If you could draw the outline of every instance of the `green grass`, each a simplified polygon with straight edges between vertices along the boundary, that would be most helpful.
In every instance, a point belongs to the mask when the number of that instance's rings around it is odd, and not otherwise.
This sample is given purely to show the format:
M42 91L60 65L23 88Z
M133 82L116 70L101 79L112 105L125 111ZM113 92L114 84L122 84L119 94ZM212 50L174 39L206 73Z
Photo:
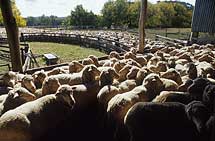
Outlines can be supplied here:
M103 53L98 50L90 48L86 48L75 45L62 44L54 43L35 42L29 42L30 47L33 53L38 55L42 55L46 53L51 53L56 55L60 58L58 62L59 63L71 62L71 61L75 60L79 60L85 58L90 55L94 55L98 57L104 56L106 54L104 53ZM45 66L45 60L42 58L37 58L38 63L39 61L40 66Z
M166 36L166 33L176 33L174 34L167 34L167 37L181 39L185 39L186 41L189 37L189 33L190 35L191 29L189 28L166 28L168 29L162 28L163 29L158 28L156 29L146 29L146 34L147 38L155 39L155 35L157 34L159 35Z

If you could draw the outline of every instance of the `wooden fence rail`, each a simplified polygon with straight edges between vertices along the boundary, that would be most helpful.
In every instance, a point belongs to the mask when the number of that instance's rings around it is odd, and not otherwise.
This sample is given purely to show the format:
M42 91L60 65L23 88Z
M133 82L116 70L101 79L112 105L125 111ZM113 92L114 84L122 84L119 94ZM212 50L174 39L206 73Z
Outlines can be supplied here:
M170 38L163 36L159 35L155 35L155 40L161 40L166 42L167 43L171 44L175 46L179 45L183 45L183 46L187 45L187 41L176 39Z
M123 52L129 51L130 48L127 46L117 41L113 40L111 40L94 36L79 35L75 34L56 33L21 33L21 35L20 40L24 42L27 41L34 41L47 42L51 42L62 43L79 45L81 46L94 48L98 49L107 53L109 53L112 51L116 51L120 53Z

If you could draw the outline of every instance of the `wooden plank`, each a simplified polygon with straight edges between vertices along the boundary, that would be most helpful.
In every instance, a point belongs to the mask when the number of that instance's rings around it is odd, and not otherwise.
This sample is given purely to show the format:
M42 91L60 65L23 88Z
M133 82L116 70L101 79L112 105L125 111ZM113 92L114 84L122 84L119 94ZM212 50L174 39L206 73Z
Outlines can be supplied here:
M141 0L141 8L140 12L139 27L139 53L144 53L145 39L146 34L145 33L145 25L146 21L147 9L147 0Z
M9 0L0 0L1 10L1 11L3 18L4 23L6 30L8 40L10 48L11 59L12 65L12 70L18 72L22 72L22 66L20 53L19 40L19 36L17 24L14 16L13 15L11 4L11 1Z

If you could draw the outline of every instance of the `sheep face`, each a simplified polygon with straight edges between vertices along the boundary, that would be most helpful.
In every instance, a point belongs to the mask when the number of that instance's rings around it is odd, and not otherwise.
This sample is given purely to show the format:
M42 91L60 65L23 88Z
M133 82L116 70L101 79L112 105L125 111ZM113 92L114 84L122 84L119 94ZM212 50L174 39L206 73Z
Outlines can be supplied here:
M214 111L215 100L214 102L215 98L215 85L208 85L204 90L203 97L203 101L206 106L212 111Z
M34 82L37 88L41 88L43 83L43 82L47 76L45 72L43 71L45 70L40 70L42 71L37 72L32 75L33 79Z
M110 51L109 58L112 58L121 59L120 55L118 55L120 54L115 51L112 51L111 53Z
M98 58L97 57L93 55L89 55L88 58L92 59L95 65L98 67L100 66L99 63Z
M14 97L12 98L17 99L18 98L23 100L27 102L32 101L36 99L36 96L28 91L27 89L20 87L21 88L17 88L13 90L12 90L8 93L8 97Z
M72 61L69 65L69 73L76 73L81 71L84 67L82 64L77 61Z
M83 69L82 76L82 82L84 83L88 83L96 80L96 76L97 78L100 74L100 72L95 65L88 65Z
M85 65L89 65L94 64L94 61L90 58L85 58L84 60L83 58L82 64Z
M139 70L141 70L139 68L134 66L134 67L131 68L130 71L126 76L127 79L135 79Z
M211 114L209 113L211 113L203 103L199 101L194 101L190 103L185 107L187 108L185 108L188 118L193 121L197 128L200 133L202 133L204 131L206 123L208 120Z
M195 64L191 63L189 66L188 71L187 69L187 73L190 79L194 79L197 78L198 74L197 69Z
M10 71L4 74L2 80L3 78L3 82L5 85L13 88L16 82L16 73L12 71Z
M182 80L180 74L174 69L169 69L168 71L161 75L161 77L168 79L174 80L177 84L181 85L182 84Z
M30 92L35 93L36 89L36 87L33 81L33 77L29 75L25 75L27 76L24 76L21 83L23 87L24 87L30 91Z
M159 76L159 75L152 73L153 74L149 74L148 77L147 75L143 82L143 86L145 86L145 89L146 87L148 94L149 92L149 99L151 100L155 98L155 96L156 96L164 89L164 85L162 81Z
M135 54L132 53L132 52L128 52L124 55L124 59L134 59L135 61L136 57Z
M127 64L123 62L116 62L113 66L113 67L116 71L117 72L118 72Z
M129 72L132 67L131 65L127 65L123 67L119 72L120 77L119 78L120 80L118 81L122 81L126 79L126 76Z
M56 95L57 99L58 99L64 103L71 108L73 108L74 104L75 104L75 100L73 96L73 90L71 86L67 85L63 85L59 87L55 95Z
M164 86L163 85L163 83L160 78L159 75L152 73L153 74L149 74L148 77L147 75L143 82L143 85L147 88L152 88L150 87L156 88Z
M45 80L42 87L42 95L53 94L55 93L60 86L60 84L57 78L51 77L49 77L46 79Z
M101 83L100 84L101 86L110 85L112 84L114 79L119 79L119 76L114 69L111 68L106 71L102 71L100 75L100 81Z
M203 92L206 86L210 84L209 80L208 80L204 78L198 78L194 80L192 84L188 87L188 92L198 100L200 100L201 102L202 98Z

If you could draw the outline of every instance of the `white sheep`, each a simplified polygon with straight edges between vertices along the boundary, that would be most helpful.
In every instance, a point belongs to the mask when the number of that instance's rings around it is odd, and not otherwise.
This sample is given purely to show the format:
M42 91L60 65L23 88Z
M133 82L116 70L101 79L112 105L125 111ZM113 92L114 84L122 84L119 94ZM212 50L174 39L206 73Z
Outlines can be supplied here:
M18 107L3 114L0 118L0 140L5 141L10 141L14 140L19 141L25 141L38 140L44 133L48 131L52 128L55 128L61 121L65 119L67 114L71 112L71 110L73 107L75 102L73 97L72 94L72 90L70 86L64 85L58 89L58 90L56 94L48 95L40 98L34 101L28 102Z
M36 96L28 91L28 90L22 87L20 87L9 91L9 93L0 98L4 98L0 104L0 116L9 110L13 109L27 102L32 101L36 99Z

